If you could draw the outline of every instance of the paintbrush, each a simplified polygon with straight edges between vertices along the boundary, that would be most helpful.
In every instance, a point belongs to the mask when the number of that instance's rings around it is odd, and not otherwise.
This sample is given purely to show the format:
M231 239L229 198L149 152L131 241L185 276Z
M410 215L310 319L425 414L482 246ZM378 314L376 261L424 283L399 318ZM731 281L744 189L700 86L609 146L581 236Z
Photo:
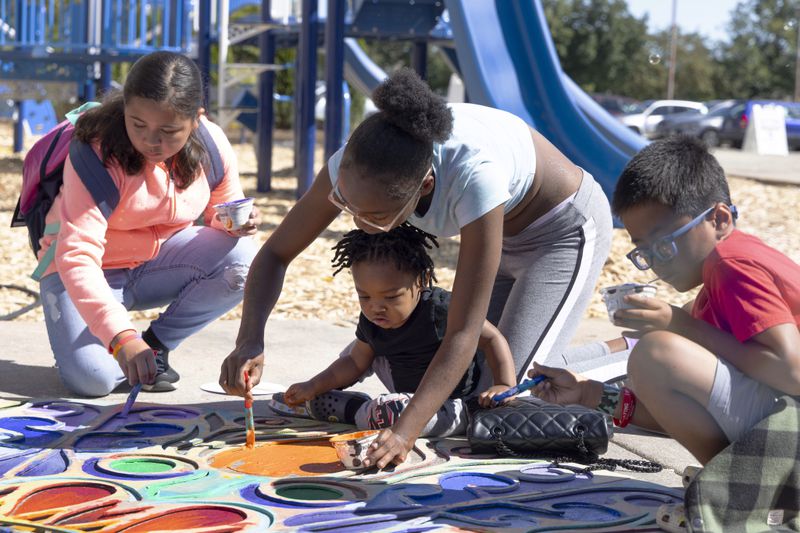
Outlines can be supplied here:
M121 417L127 417L138 395L142 388L142 383L137 383L130 392L126 402L121 412Z
M246 388L245 405L246 444L246 447L250 449L254 448L255 444L255 438L254 421L252 403L253 403L252 396L249 389L249 374L245 370L244 379Z
M532 388L546 379L548 379L543 375L539 375L531 379L526 380L515 386L501 393L496 394L492 399L493 401L498 403L510 397L518 394Z

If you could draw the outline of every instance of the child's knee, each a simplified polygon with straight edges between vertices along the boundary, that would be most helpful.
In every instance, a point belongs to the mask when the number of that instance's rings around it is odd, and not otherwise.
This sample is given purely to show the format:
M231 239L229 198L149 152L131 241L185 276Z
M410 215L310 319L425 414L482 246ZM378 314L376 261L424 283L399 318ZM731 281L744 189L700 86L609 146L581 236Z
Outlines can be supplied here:
M78 395L88 397L103 397L108 395L118 386L120 382L117 376L99 372L82 374L83 375L69 375L71 373L61 372L62 381L67 388L72 392Z
M676 334L666 331L654 331L644 335L631 351L628 361L628 374L635 382L652 377L665 378L670 374L675 362L685 356L686 351L684 346L686 339Z
M233 292L242 292L243 290L250 266L257 252L257 249L252 239L248 239L242 238L228 254L226 258L222 273L222 278Z

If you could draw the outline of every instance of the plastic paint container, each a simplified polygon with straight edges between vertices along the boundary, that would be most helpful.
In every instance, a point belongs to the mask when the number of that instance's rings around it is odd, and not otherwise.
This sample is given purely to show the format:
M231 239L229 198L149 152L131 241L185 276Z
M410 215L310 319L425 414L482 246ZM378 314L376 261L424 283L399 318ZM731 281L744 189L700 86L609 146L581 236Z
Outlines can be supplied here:
M649 297L655 297L657 289L654 285L635 283L626 283L624 284L612 286L601 289L602 298L606 305L609 318L613 324L614 320L614 314L617 310L634 308L637 307L624 301L625 296L630 295L639 295Z
M339 458L344 466L349 470L360 470L364 468L363 462L367 455L370 444L378 437L379 430L368 430L340 435L331 438L330 442L335 449Z
M232 231L237 230L247 223L253 208L254 198L250 197L219 204L213 206L217 212L225 228Z

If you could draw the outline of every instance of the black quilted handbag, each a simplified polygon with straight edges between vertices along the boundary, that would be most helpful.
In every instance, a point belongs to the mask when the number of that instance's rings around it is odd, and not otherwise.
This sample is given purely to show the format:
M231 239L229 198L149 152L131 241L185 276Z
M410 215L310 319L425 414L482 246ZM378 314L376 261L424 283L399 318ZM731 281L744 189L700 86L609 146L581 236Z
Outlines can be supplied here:
M545 402L535 397L519 397L508 404L490 409L478 409L474 402L469 403L467 436L473 453L495 453L501 456L541 458L552 460L554 465L573 469L558 463L575 462L589 465L579 472L604 469L611 470L621 467L633 471L654 473L663 470L660 464L644 460L598 458L607 451L610 434L610 421L600 412L577 405L562 406Z
M577 405L564 406L547 403L534 397L522 397L502 406L490 409L481 409L471 413L467 434L473 453L495 452L501 455L513 455L517 454L580 458L586 460L594 460L607 450L609 438L609 426L603 413Z

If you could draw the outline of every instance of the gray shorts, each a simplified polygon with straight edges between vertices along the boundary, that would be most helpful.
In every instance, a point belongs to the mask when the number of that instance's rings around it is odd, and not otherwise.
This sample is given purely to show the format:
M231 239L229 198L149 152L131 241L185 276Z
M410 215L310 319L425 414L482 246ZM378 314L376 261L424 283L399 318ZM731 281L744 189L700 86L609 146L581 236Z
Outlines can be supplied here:
M734 442L760 421L772 412L777 399L782 393L742 373L731 364L718 357L714 380L707 408L730 442Z

